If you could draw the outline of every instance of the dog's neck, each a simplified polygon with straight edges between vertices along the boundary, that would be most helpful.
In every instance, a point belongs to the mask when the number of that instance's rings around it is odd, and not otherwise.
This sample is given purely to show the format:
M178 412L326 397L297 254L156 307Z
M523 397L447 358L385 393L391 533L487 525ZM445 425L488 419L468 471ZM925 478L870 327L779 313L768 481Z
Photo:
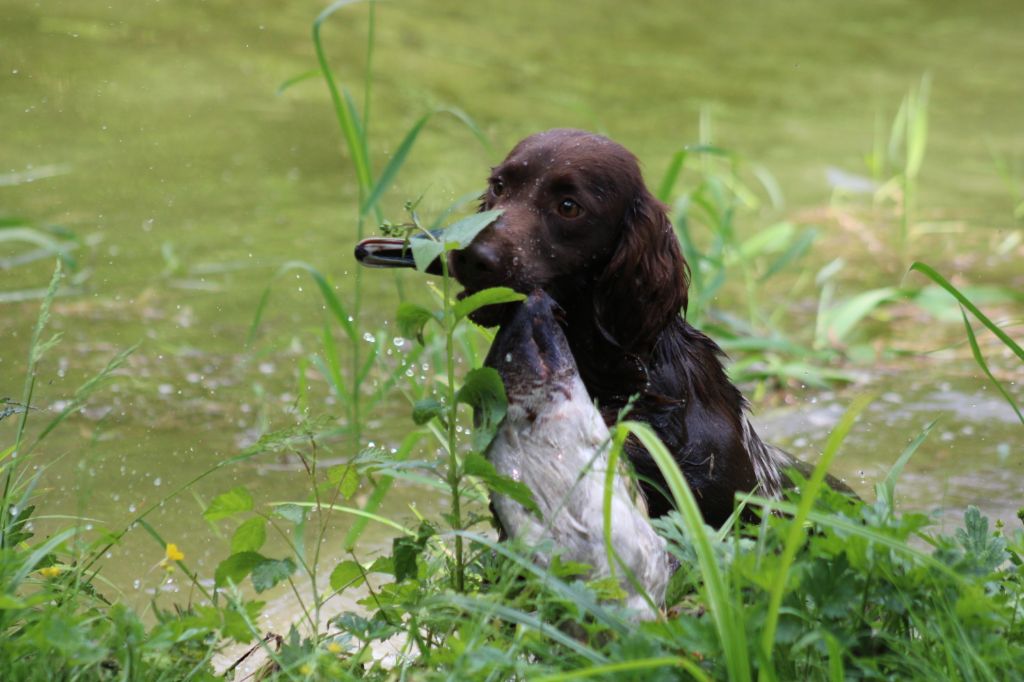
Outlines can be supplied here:
M746 403L741 393L728 379L722 361L723 353L715 342L681 318L674 318L648 346L635 348L624 347L603 328L593 314L593 301L584 294L565 298L559 302L566 312L567 337L585 384L591 395L607 407L624 405L631 396L647 397L665 402L678 402L672 397L680 394L663 383L689 380L692 394L706 403L714 403L724 413L737 420L741 419Z

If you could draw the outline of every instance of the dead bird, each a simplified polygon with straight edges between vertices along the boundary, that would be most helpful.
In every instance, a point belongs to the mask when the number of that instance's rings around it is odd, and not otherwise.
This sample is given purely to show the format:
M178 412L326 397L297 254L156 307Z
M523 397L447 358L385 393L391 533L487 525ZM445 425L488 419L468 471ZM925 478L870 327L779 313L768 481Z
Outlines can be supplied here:
M586 390L564 334L556 318L557 303L539 289L529 296L501 327L484 363L500 372L508 399L507 413L485 455L502 475L524 483L532 492L540 513L539 517L506 496L493 494L492 507L505 533L512 538L520 538L533 547L550 540L563 559L589 564L593 569L592 578L612 575L604 540L603 499L611 439L609 430ZM623 470L613 477L611 543L624 566L656 605L662 605L671 570L665 542L650 526L644 500ZM626 604L646 617L656 615L618 564L614 570L628 596ZM540 553L535 559L544 566L551 558Z

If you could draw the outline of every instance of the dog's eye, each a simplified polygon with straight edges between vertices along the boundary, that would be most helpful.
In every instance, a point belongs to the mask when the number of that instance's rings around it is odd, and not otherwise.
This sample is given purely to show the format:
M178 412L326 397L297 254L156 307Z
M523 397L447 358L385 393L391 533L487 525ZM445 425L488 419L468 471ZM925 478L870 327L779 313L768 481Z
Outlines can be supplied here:
M559 202L557 209L560 216L570 219L579 217L583 212L582 207L574 200L567 198Z
M505 184L500 178L496 178L491 181L491 191L495 197L499 197L503 195L505 191Z

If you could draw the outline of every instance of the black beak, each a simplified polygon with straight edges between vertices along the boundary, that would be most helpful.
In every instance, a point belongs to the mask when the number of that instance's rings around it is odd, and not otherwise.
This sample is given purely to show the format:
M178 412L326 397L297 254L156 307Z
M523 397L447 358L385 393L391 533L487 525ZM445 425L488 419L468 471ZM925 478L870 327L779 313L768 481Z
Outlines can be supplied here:
M415 268L415 263L411 249L405 239L398 237L371 237L360 241L355 247L355 257L358 262L367 267L382 268ZM426 269L427 274L442 275L442 266L439 255ZM409 241L417 239L427 239L426 235L414 235ZM430 234L438 237L442 231L435 231Z

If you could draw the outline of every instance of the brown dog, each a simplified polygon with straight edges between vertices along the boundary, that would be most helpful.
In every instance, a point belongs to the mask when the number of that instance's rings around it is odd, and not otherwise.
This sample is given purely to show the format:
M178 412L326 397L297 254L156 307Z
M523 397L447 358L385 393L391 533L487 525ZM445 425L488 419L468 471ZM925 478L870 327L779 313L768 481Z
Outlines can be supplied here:
M746 401L724 372L720 347L681 317L687 303L688 269L665 208L646 188L635 156L606 137L578 130L556 129L529 136L514 147L505 160L492 170L480 210L501 209L503 214L477 236L467 248L450 253L450 270L469 293L492 286L508 286L524 293L543 288L565 312L565 332L588 393L595 399L606 422L612 424L632 397L631 418L651 424L675 458L695 494L707 522L718 527L733 511L735 494L755 490L771 497L783 486L782 468L800 464L760 439L745 416ZM631 440L625 448L637 472L652 516L660 516L673 508L661 474L644 447ZM480 310L473 318L483 325L499 325L507 311L501 307ZM400 265L395 259L375 261L364 247L356 256L370 264ZM834 487L849 490L831 478Z

